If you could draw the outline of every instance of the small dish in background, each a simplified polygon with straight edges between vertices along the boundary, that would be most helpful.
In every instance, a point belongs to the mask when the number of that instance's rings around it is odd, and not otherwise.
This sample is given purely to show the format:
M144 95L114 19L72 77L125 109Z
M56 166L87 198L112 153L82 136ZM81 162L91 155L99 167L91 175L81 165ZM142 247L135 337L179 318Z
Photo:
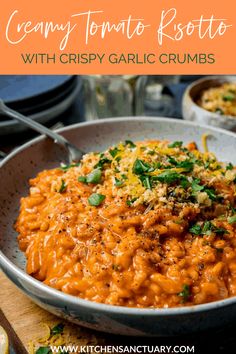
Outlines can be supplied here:
M188 86L184 94L182 103L183 119L196 122L200 124L204 124L219 127L236 132L236 116L230 115L224 115L220 109L220 107L216 112L212 112L208 110L203 108L199 105L199 101L204 91L213 88L219 87L226 83L236 83L236 76L208 76L194 82Z
M9 107L21 113L42 124L46 123L55 118L67 110L73 103L82 91L82 80L80 76L76 76L62 75L58 76L54 75L37 75L33 76L29 75L9 75L0 77L0 96ZM0 137L6 135L25 132L26 128L19 123L2 115L0 118Z

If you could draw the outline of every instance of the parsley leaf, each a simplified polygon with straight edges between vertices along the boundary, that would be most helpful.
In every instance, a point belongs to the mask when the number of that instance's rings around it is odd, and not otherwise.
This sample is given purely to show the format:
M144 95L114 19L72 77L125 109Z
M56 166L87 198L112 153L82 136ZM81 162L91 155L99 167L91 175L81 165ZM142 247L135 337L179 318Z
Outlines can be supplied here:
M90 173L86 176L86 182L89 183L97 184L100 183L101 179L102 173L100 168L96 168L98 169L95 169Z
M183 289L179 294L178 292L178 296L182 297L182 302L184 303L188 301L191 295L190 286L186 284L183 285Z
M236 223L236 215L230 217L226 220L231 224L232 224Z
M231 93L229 93L227 94L222 97L224 101L231 101L235 100L236 97L235 94Z
M185 170L185 172L191 172L193 170L194 166L193 162L189 160L184 160L186 161L182 161L177 164L176 167L180 168L184 168Z
M201 192L206 192L209 198L214 201L222 199L221 198L221 197L216 195L216 193L214 189L212 188L208 188L205 186L200 184L200 179L196 179L198 178L194 179L191 185L192 191L192 195L195 196L196 196L197 193L203 191Z
M183 143L182 141L176 141L168 145L169 149L170 148L182 147Z
M155 155L155 151L153 150L151 150L147 152L147 154L152 156Z
M50 332L51 332L51 335L61 334L62 333L65 326L63 323L59 323L59 324L53 327Z
M129 179L128 178L127 175L123 174L120 176L125 180Z
M61 171L62 170L66 172L67 170L74 167L78 167L80 165L80 161L79 163L74 163L67 165L61 165L60 169L61 167Z
M155 179L163 183L171 184L177 181L183 180L187 178L186 177L174 171L168 170L167 170L156 176L155 175Z
M134 161L133 169L133 173L137 175L140 175L147 172L151 172L153 169L150 164L147 163L139 159L136 159L135 163Z
M185 189L187 189L188 188L190 184L188 180L187 181L187 177L186 179L182 179L180 183L181 186Z
M217 234L222 235L230 233L226 230L227 229L217 227L213 225L213 227L212 231L216 233Z
M196 224L192 226L189 230L189 232L195 235L201 235L202 231L202 229L200 225Z
M214 226L210 221L206 221L204 224L204 225L202 229L202 234L211 234L211 231L213 231L213 226Z
M126 203L128 206L132 206L132 204L139 198L131 198L133 199L128 199L127 198Z
M84 183L88 183L97 184L101 182L102 172L100 168L96 168L90 173L86 176L80 176L78 177L78 181Z
M215 226L211 221L206 221L203 225L203 227L202 227L198 224L193 225L189 230L190 233L197 235L209 235L213 232L220 235L223 235L229 232L226 229Z
M152 189L152 187L151 176L146 175L142 175L141 177L140 175L140 179L143 185L146 189Z
M211 200L215 201L219 199L218 198L216 194L215 195L215 190L211 188L204 188L204 190L207 194Z
M174 158L170 156L167 161L173 165L178 168L182 168L185 169L185 172L191 172L193 170L194 164L190 159L187 159L183 161L178 161L174 159Z
M115 177L115 186L118 187L124 186L122 185L125 183L121 180L119 180L119 179Z
M93 195L92 193L88 199L89 204L92 206L98 206L105 200L105 196L101 194L93 193Z
M125 145L127 145L131 148L135 148L137 146L130 140L125 140Z
M226 166L226 170L233 170L234 167L232 163L230 163Z
M193 194L194 194L203 190L204 190L205 187L204 186L199 184L200 183L200 179L194 179L191 185L192 190Z
M58 192L61 193L65 192L65 191L67 187L66 183L65 183L64 179L62 179L60 188L59 188Z
M115 158L116 156L120 151L116 146L114 149L110 149L109 152L112 157Z
M78 179L79 182L83 183L87 183L87 179L86 176L79 176Z
M106 157L104 157L104 154L102 154L101 153L100 158L99 162L93 167L103 169L104 167L104 165L111 163L111 160Z
M51 354L52 352L50 348L51 347L39 347L36 352L35 354Z

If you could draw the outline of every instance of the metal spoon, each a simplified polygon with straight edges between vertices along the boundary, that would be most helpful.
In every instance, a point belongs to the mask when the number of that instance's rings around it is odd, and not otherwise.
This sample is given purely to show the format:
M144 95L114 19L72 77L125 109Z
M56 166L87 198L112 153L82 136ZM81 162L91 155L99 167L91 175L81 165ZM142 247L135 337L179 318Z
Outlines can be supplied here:
M75 146L62 136L56 133L48 128L29 118L23 115L18 112L11 109L5 105L2 99L0 99L0 114L3 114L20 122L30 128L40 133L45 135L50 138L57 144L58 144L63 147L68 151L68 158L70 163L75 162L79 162L85 153L81 150Z

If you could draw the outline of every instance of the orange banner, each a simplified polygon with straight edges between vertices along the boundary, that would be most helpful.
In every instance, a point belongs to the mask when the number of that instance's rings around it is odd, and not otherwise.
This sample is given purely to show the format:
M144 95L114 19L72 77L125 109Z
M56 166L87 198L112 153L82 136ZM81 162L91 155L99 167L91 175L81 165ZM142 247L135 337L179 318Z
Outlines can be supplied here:
M0 74L128 74L221 74L236 74L236 65L234 56L236 32L236 5L235 0L229 0L225 3L214 0L187 1L183 0L148 0L144 1L136 0L70 0L66 1L44 0L31 2L24 0L18 1L13 0L4 2L1 7L0 20Z

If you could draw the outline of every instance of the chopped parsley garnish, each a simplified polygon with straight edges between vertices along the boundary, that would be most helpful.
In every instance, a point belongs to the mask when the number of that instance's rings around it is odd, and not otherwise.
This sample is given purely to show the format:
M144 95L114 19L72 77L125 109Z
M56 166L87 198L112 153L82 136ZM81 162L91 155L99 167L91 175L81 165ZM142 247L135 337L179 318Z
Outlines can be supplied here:
M88 183L97 184L101 182L102 172L100 168L96 168L90 173L86 176L80 176L78 177L78 181L84 183Z
M156 169L165 168L167 167L165 165L164 167L160 161L159 161L155 163L154 162L154 166Z
M198 192L203 191L205 187L204 186L199 184L200 183L200 179L194 179L191 185L192 190L193 194L197 193Z
M185 180L186 180L186 177L174 171L168 170L167 170L156 176L155 175L155 179L163 183L171 184L178 181Z
M191 160L187 159L183 161L178 161L173 158L174 157L169 157L168 160L168 162L175 166L177 168L181 168L185 169L185 172L191 172L193 170L194 164Z
M65 192L65 191L67 187L67 186L64 179L62 179L60 188L59 188L58 192L61 193Z
M230 163L226 166L226 170L233 170L234 167L232 163Z
M180 186L181 184L182 188L187 189L188 188L190 184L188 180L186 179L188 178L184 179L186 178L182 179L180 182Z
M53 335L60 334L62 333L65 326L63 323L59 323L59 324L53 327L50 332L52 336Z
M202 230L202 234L211 234L211 231L213 231L214 226L210 221L206 221L203 226Z
M213 225L213 227L212 231L216 233L217 234L222 235L230 233L225 229L220 227L217 227Z
M101 194L93 193L88 199L89 204L92 206L98 206L105 200L105 196Z
M176 159L171 156L168 156L168 160L167 161L171 164L175 166L176 166L177 162L178 161L174 160Z
M233 224L236 223L236 215L232 215L234 216L229 217L227 220L229 224Z
M133 173L137 175L140 175L144 173L153 171L153 169L150 164L147 163L139 159L136 159L135 163L134 161L133 169Z
M196 196L198 192L206 192L209 198L213 201L221 200L222 198L216 194L215 190L212 188L206 188L208 187L200 184L200 179L194 179L191 185L192 191L192 195L195 196Z
M128 206L132 206L133 204L138 198L131 198L133 199L128 199L127 198L126 203Z
M104 154L101 154L100 157L100 159L98 163L93 167L98 168L99 168L103 169L104 167L104 165L111 163L111 160L106 157L104 157Z
M129 148L134 148L137 146L130 140L125 140L125 145L131 147Z
M110 149L109 152L112 157L115 158L116 156L120 151L116 146L114 149Z
M87 183L87 179L86 176L79 176L78 179L79 182L83 183Z
M202 229L200 225L196 224L192 226L189 230L189 232L195 235L201 235L202 231Z
M235 100L236 97L235 94L231 93L227 93L229 94L226 94L222 97L224 101L231 101Z
M152 156L155 155L155 151L153 150L151 150L147 152L147 154Z
M51 348L47 346L48 347L40 347L36 350L35 354L50 354L52 353Z
M210 188L204 188L204 190L207 194L209 198L213 201L219 200L220 197L217 196L214 189Z
M96 184L100 183L101 179L102 173L101 169L97 168L98 169L95 169L90 173L86 176L86 182L89 183Z
M180 147L178 148L182 147L183 143L182 141L176 141L168 145L169 148L173 148Z
M64 171L66 171L71 168L80 166L80 162L78 163L74 163L67 165L61 165L60 169Z
M152 189L152 177L147 175L142 175L141 174L140 179L143 185L146 189Z
M118 162L121 160L121 156L118 156L114 159Z
M183 285L183 289L179 294L178 292L178 297L179 295L182 299L183 304L184 303L188 301L191 295L190 286L186 284Z
M121 180L115 177L115 186L118 187L122 187L124 183L123 180Z
M223 235L229 232L226 229L215 226L211 221L206 221L202 226L198 224L193 225L189 230L189 232L195 235L209 235L213 232L220 235Z

